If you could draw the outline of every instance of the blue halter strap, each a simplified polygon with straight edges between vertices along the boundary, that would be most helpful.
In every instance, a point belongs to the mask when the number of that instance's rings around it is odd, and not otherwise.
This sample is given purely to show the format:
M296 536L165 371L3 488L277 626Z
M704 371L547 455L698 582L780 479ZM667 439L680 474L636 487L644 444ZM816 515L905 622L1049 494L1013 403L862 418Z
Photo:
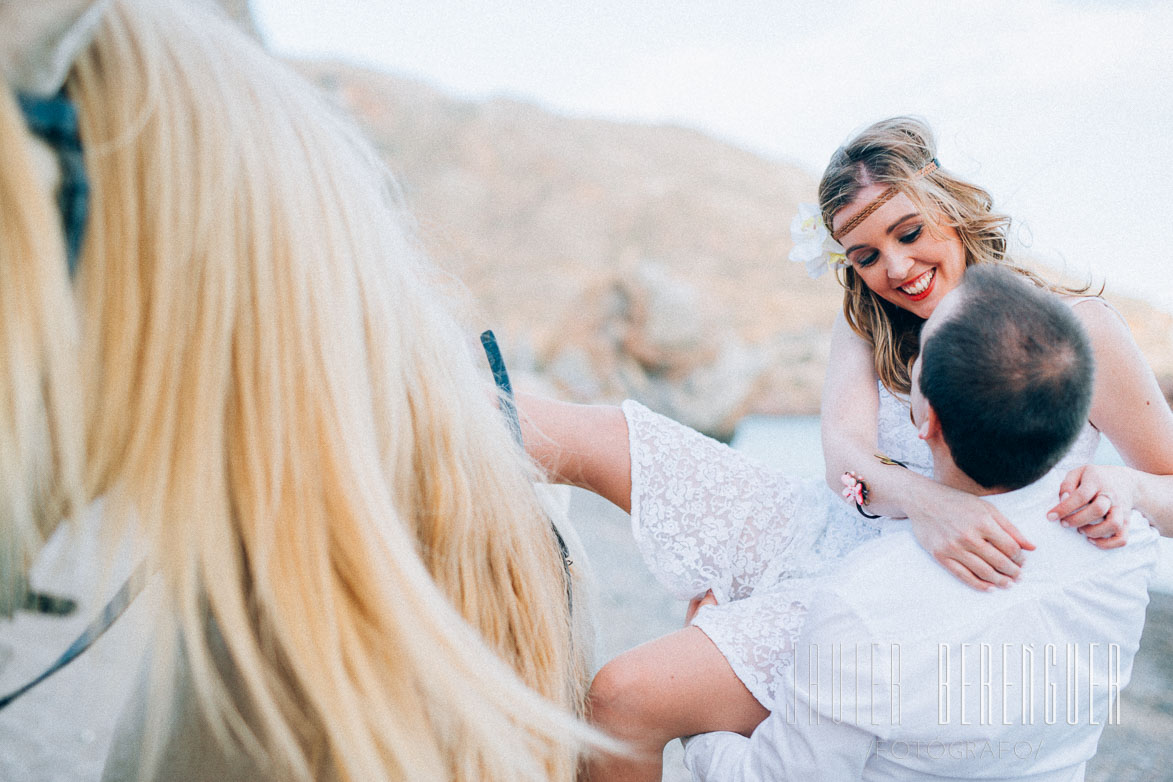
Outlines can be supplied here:
M127 609L141 591L146 579L146 571L141 564L121 587L103 609L99 616L94 619L74 641L67 650L44 671L33 679L11 692L0 697L0 711L63 668L91 647Z
M70 277L76 274L88 210L90 189L85 170L76 107L66 94L64 88L54 96L44 97L20 94L18 100L30 130L52 148L56 155L61 173L61 183L58 193L58 203L67 249Z

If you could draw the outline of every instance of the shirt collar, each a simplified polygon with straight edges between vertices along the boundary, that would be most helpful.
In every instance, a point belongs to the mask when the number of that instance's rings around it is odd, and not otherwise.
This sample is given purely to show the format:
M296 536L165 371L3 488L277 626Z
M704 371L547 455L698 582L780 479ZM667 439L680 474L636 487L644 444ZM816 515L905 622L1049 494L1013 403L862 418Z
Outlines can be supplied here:
M1061 470L1052 470L1037 481L1024 487L1011 491L982 497L1005 515L1010 516L1017 512L1030 508L1036 508L1042 505L1054 504L1058 502L1058 488L1063 476Z

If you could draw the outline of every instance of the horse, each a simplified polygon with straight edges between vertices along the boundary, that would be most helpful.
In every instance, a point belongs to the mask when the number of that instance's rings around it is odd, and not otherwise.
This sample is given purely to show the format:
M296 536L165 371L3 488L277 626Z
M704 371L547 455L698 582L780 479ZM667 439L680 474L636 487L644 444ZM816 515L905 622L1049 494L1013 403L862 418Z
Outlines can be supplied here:
M393 178L351 118L210 7L178 0L0 1L0 60L7 87L0 91L0 528L0 610L10 613L22 599L27 567L52 529L98 500L114 537L134 537L159 591L146 665L111 752L105 779L573 780L581 752L606 741L579 721L589 669L590 634L574 596L584 589L580 570L568 563L534 483L540 478L499 412L500 402L444 291L444 281L423 257ZM38 104L64 117L50 133L38 132L28 110Z

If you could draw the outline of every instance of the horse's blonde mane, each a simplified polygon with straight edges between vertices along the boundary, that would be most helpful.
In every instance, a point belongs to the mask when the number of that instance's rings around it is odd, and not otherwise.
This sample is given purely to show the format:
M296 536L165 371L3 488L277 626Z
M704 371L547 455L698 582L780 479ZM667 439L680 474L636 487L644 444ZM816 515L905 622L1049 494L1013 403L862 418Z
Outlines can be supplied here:
M107 513L136 524L166 592L154 650L159 666L152 698L165 709L176 666L187 670L217 735L250 751L281 779L316 779L326 768L346 780L572 780L584 730L574 719L586 674L581 645L575 647L557 544L531 487L532 474L486 393L463 332L444 309L412 242L383 167L368 143L335 108L218 16L186 2L115 3L94 42L76 63L67 87L79 106L92 196L80 272L71 289L52 195L36 183L22 119L10 94L0 99L0 318L5 378L0 387L0 474L5 547L0 575L19 573L48 525L44 512L106 496ZM223 662L212 653L220 639L241 692L228 691ZM148 737L145 763L166 739L161 728Z

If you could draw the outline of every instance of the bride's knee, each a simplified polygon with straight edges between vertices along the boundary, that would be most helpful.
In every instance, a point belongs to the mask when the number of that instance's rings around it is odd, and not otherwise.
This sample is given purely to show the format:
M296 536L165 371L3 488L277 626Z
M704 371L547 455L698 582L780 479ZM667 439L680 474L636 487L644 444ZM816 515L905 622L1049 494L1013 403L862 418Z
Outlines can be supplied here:
M641 664L622 654L604 665L596 675L590 686L587 699L589 720L608 734L626 741L644 745L657 743L661 746L675 736L668 734L664 710L665 703L658 698L650 685L650 677L643 674Z

